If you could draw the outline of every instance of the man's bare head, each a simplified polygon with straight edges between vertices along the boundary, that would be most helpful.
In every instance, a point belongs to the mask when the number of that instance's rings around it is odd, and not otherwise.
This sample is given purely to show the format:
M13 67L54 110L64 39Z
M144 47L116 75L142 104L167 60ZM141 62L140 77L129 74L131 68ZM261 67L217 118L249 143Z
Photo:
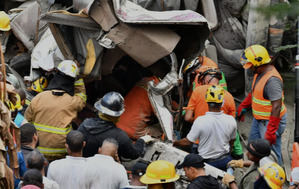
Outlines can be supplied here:
M114 158L117 156L118 147L118 143L115 139L111 138L108 138L104 140L101 147L99 149L99 154L106 155L110 156Z

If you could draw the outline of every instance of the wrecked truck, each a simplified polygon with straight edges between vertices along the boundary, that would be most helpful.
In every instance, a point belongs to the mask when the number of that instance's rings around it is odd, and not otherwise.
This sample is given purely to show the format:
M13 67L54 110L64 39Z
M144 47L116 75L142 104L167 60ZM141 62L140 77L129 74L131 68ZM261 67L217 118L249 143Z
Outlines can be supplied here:
M149 69L153 74L162 78L160 82L156 84L148 82L148 95L157 119L165 138L163 142L158 141L148 146L143 159L149 161L161 159L168 160L176 165L181 162L187 153L171 146L175 136L173 130L180 130L181 120L174 121L174 115L181 115L181 111L172 110L170 103L174 97L179 104L179 110L183 110L184 100L181 91L181 81L183 77L182 71L185 64L200 54L205 48L205 42L210 32L207 20L201 15L191 10L158 12L146 10L140 6L129 1L111 0L94 0L77 10L60 10L48 12L42 16L41 20L47 22L49 27L33 50L31 60L30 78L34 80L42 75L41 69L48 72L54 69L61 60L68 59L76 61L79 65L86 84L88 100L86 108L78 116L82 118L96 116L92 104L107 92L112 90L120 92L124 96L142 76L142 70ZM226 173L206 164L207 172L217 178L222 176ZM123 162L128 168L131 162ZM82 68L89 67L88 71ZM80 124L80 119L76 124Z

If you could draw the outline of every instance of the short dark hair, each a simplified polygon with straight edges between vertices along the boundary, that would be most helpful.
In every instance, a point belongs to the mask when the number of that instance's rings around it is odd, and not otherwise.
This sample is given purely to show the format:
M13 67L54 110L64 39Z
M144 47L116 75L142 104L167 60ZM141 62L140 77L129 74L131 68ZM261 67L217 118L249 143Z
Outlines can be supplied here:
M208 102L209 109L210 108L214 108L221 109L222 103Z
M33 185L37 186L41 188L43 187L43 178L41 172L36 169L28 169L25 173L23 177L23 181L22 186L31 185Z
M68 144L69 149L73 152L79 152L83 149L84 137L82 133L78 131L74 131L74 130L70 132L67 135L66 140L66 144Z
M25 124L20 127L21 139L21 143L31 143L32 141L32 139L35 133L36 134L37 132L35 127L33 127L35 126L29 123L27 123Z
M33 151L29 153L27 160L27 167L30 169L36 169L41 171L43 169L45 160L44 156L38 151L37 150L33 150Z

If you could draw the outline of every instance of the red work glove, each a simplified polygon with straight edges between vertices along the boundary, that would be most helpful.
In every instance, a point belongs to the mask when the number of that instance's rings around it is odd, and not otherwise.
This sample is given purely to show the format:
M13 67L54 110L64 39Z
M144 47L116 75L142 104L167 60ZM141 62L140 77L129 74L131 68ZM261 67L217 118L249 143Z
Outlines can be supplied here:
M265 137L264 138L269 141L271 145L276 143L276 132L279 126L280 120L282 120L278 117L271 116L269 120L269 122L267 126L267 130L265 134Z
M244 114L245 114L247 110L251 107L252 99L252 95L250 92L247 96L238 107L237 110L236 115L236 119L239 121L243 122L245 118Z

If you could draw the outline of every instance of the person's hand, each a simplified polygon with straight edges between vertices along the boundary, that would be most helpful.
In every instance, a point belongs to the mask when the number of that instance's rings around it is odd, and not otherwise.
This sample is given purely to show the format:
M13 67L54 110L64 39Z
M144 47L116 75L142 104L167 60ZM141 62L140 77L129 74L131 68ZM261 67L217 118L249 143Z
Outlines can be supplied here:
M243 168L244 166L244 162L241 158L240 160L231 160L228 164L228 166L236 168Z
M245 115L244 115L251 106L252 100L252 96L250 92L247 97L242 101L242 103L238 106L236 114L236 119L239 121L243 122L245 119Z
M143 140L145 140L143 141L147 144L154 141L154 137L153 139L150 135L145 135L139 138Z
M271 145L276 143L276 132L279 126L280 120L280 118L272 116L271 116L269 120L269 123L268 123L266 132L264 138L269 141L269 142Z
M234 176L229 174L225 174L222 180L222 183L226 185L228 188L230 184L230 183L235 182L235 177Z

